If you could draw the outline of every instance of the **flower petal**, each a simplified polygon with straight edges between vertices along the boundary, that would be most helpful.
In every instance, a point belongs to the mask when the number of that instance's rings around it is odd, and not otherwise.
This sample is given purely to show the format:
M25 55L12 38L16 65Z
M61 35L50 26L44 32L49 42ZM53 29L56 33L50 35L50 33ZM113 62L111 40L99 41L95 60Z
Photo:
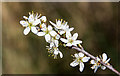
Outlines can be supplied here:
M82 72L84 68L84 63L82 62L81 61L79 67L80 65L79 69L81 73Z
M38 32L37 35L40 36L44 36L45 34L45 32Z
M91 58L89 57L83 57L82 60L84 62L89 62L87 61Z
M44 22L41 26L42 28L46 28L46 24Z
M98 66L95 66L94 71L95 74L98 68Z
M73 42L74 45L82 43L82 41L81 40L77 40Z
M102 54L103 62L106 61L107 57L108 56L104 53Z
M55 37L54 36L58 34L56 32L52 30L53 31L50 31L51 36Z
M28 19L29 23L33 23L34 22L34 18L33 14L31 14Z
M55 40L55 45L57 48L59 43L58 40Z
M107 68L105 66L101 66L101 69L104 70Z
M61 58L63 58L63 56L62 52L59 51L60 57Z
M47 20L46 16L42 16L40 19L44 22L48 21Z
M75 40L77 39L78 35L78 33L74 33L72 39Z
M71 47L73 45L70 43L68 43L65 45Z
M83 57L84 55L84 54L80 52L79 55L79 57Z
M79 56L78 54L74 54L74 55L77 59Z
M23 32L25 34L23 35L27 35L30 31L30 28L28 27L26 27Z
M56 24L57 24L58 27L61 26L61 21L59 19Z
M52 41L50 44L50 48L51 48L55 45L54 44Z
M54 54L57 55L58 55L59 51L58 53L58 50L54 50Z
M65 43L69 42L68 41L67 39L61 38L60 39L61 41Z
M33 25L38 25L40 23L40 19L35 20L32 24Z
M56 24L50 21L49 21L55 28L56 26Z
M45 37L46 42L49 42L51 38L49 34L46 34Z
M107 63L110 61L110 57L107 61L104 62Z
M52 30L52 26L49 25L48 28L49 32L50 31Z
M61 36L57 34L55 37L57 39L61 38L59 37Z
M78 65L79 63L76 61L78 60L74 60L71 64L70 62L70 66L74 67Z
M28 17L24 16L23 17L24 19L28 19Z
M66 37L67 39L71 38L71 33L69 32L67 32Z
M69 29L69 31L73 31L75 29L73 27Z
M100 62L100 58L98 57L96 57L98 62L99 60Z
M23 27L27 27L29 24L27 21L21 20L20 23Z
M96 64L94 60L92 60L91 59L90 64Z
M64 34L66 32L64 31L60 31L60 35Z
M31 31L35 34L37 34L38 30L37 31L36 27L31 27Z

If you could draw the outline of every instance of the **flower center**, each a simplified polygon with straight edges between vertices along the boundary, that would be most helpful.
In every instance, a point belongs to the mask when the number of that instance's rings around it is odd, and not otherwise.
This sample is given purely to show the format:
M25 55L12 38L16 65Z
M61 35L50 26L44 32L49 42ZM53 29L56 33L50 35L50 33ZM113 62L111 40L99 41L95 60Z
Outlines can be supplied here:
M71 43L73 43L73 40L71 39L68 41Z
M47 35L49 32L48 28L45 32Z

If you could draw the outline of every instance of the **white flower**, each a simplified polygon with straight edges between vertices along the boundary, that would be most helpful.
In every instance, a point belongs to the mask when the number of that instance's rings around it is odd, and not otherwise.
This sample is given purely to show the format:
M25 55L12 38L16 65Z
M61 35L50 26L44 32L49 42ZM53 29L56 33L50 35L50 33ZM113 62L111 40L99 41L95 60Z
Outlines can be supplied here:
M41 16L39 14L39 17L37 13L36 16L32 11L32 15L31 13L29 13L29 17L23 16L24 19L26 19L26 21L22 20L21 19L20 24L24 27L26 27L23 32L25 36L26 35L30 32L30 30L35 34L38 32L35 26L41 23L40 20L41 19L37 19Z
M62 57L63 59L63 55L62 52L58 49L59 43L59 41L53 38L51 38L50 42L50 46L47 46L48 52L53 55L51 56L54 56L54 59L57 59L57 55L59 54L61 59Z
M76 45L82 43L82 41L80 40L76 40L78 36L78 33L74 33L73 37L72 35L71 37L71 33L67 33L69 34L66 34L66 38L68 39L60 38L60 40L65 43L66 43L66 46L70 46L69 47L73 45L76 46L78 46Z
M99 67L101 67L100 62L99 64L100 59L97 57L96 56L97 60L98 61L93 60L89 61L91 62L89 63L94 65L90 68L94 69L94 74L96 72Z
M53 52L54 59L58 59L57 58L58 53L60 56L60 58L63 58L63 55L61 51L60 52L58 48L54 48L54 54Z
M82 72L84 68L84 63L82 62L89 62L87 61L91 58L89 57L84 56L84 54L80 52L80 53L73 54L75 55L72 57L75 57L75 59L71 64L70 62L70 66L74 67L78 65L79 65L79 71Z
M108 60L107 58L107 54L103 53L102 56L102 61L106 64L110 61L110 57Z
M63 19L59 20L56 19L56 24L50 21L50 23L55 27L55 31L56 29L60 34L61 35L65 33L66 33L66 34L70 32L75 28L71 27L73 28L68 28L70 27L66 24L69 22L64 22L66 21L62 22Z
M42 20L40 21L46 22L47 20L46 16L42 16L40 19Z
M68 28L70 27L66 24L67 25L64 25L60 31L60 35L64 34L64 33L68 34L69 32L73 31L74 28L72 27L73 28Z
M57 18L56 20L56 24L50 21L49 21L54 27L58 29L62 29L63 26L62 19L57 21Z
M46 26L43 22L42 26L42 30L41 28L42 32L38 32L37 35L40 36L45 36L45 38L46 42L50 42L51 36L54 36L52 37L56 36L57 33L54 31L53 30L52 26L49 25L47 28Z
M53 55L51 56L54 56L54 59L57 59L57 55L60 55L60 58L63 58L63 56L62 52L58 49L58 42L57 41L54 43L50 43L50 46L47 46L48 52Z
M110 61L110 57L107 61L107 55L104 53L103 53L101 58L101 55L99 59L99 57L95 57L97 58L97 61L93 60L92 59L90 63L94 65L90 68L94 69L94 74L96 72L99 67L101 67L101 69L105 70L107 68L105 66L101 65L100 60L103 60L101 61L108 65L110 64L108 62Z

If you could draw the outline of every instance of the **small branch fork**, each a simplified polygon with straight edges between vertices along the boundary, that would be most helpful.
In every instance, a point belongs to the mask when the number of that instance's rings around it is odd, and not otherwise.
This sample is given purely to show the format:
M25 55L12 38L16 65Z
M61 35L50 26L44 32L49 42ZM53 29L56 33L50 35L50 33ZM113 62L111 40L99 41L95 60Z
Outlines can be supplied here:
M83 47L81 46L80 48L75 46L72 46L72 49L74 49L83 53L92 59L97 61L96 57L95 57L89 53L85 51ZM100 63L108 68L115 73L120 76L120 72L119 72L115 69L111 66L113 65L108 65L101 61L100 62Z

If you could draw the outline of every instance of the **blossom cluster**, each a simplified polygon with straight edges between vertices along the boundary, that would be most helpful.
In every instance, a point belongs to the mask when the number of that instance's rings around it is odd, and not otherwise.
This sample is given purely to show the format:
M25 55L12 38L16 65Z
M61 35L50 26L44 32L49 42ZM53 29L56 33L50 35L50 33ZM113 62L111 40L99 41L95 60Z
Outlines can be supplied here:
M45 40L49 45L46 46L47 50L48 48L48 52L52 57L53 55L54 59L58 59L57 58L59 54L60 58L63 58L63 54L59 49L60 43L66 47L71 47L73 46L78 47L82 42L81 40L77 40L78 36L78 33L74 33L72 36L71 31L75 30L74 29L73 27L71 28L69 27L68 22L64 21L62 20L64 19L56 19L56 22L49 21L49 24L47 24L47 20L46 16L41 16L41 14L36 13L32 12L31 14L30 12L28 17L24 16L22 17L26 20L21 20L20 23L24 28L25 26L24 32L23 30L24 35L28 35L28 34L30 31L36 35L38 36L42 36L45 37ZM78 65L80 66L79 69L80 72L82 72L84 68L84 63L89 61L90 59L90 57L85 56L82 52L78 52L73 55L71 55L75 58L73 62L69 64L71 65L70 66L74 67ZM95 57L98 59L96 60L92 60L91 59L90 64L92 64L94 65L90 68L94 69L94 71L95 73L99 66L100 67L104 70L107 68L101 64L100 61L101 61L108 65L109 60L110 62L110 57L107 61L107 55L104 53L103 53L101 58L101 55L99 59L99 57Z

